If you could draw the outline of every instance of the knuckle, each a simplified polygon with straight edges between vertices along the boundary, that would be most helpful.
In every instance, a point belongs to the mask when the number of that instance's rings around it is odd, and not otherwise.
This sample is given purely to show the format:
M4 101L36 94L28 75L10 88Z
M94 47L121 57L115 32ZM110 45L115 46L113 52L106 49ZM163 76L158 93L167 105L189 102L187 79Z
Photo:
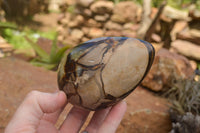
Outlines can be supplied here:
M26 97L28 99L32 99L36 97L39 93L38 91L34 90L30 92L29 92Z

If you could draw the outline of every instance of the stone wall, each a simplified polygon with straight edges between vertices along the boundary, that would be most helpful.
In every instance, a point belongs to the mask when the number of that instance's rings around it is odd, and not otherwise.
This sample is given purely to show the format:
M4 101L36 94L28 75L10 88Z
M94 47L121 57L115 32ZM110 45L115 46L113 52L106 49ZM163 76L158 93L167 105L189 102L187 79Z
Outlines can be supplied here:
M93 38L101 37L106 36L117 36L136 37L136 31L138 28L137 19L138 5L137 5L131 1L129 1L121 2L115 5L113 2L109 1L103 1L85 0L78 0L74 8L73 6L69 7L74 9L71 11L71 13L67 12L64 13L63 17L59 20L60 26L58 29L59 33L59 40L66 43L66 44L70 44L75 45Z
M94 38L106 36L115 36L138 37L137 32L140 27L142 13L142 9L140 5L138 5L132 1L127 1L119 2L117 5L110 1L102 0L94 1L96 0L77 0L72 2L68 2L66 5L62 4L61 7L61 11L63 11L63 15L57 22L61 25L57 28L59 35L57 39L65 44L72 45L76 45L91 39ZM181 11L173 8L169 6L166 6L157 23L156 28L150 38L152 44L158 44L158 45L154 45L156 49L157 47L163 47L163 42L165 48L167 47L171 51L176 52L192 59L200 61L200 26L199 22L200 18L200 11L195 8L196 7L191 6L188 11ZM153 21L154 16L158 13L158 8L152 8L150 17ZM170 26L172 30L167 30Z

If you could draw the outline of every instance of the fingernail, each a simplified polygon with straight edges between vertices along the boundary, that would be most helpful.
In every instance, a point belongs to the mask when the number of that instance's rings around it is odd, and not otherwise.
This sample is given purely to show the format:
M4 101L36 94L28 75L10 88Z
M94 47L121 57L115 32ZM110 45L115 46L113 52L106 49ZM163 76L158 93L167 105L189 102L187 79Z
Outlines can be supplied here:
M59 91L55 91L57 92L51 93L54 95L59 95Z

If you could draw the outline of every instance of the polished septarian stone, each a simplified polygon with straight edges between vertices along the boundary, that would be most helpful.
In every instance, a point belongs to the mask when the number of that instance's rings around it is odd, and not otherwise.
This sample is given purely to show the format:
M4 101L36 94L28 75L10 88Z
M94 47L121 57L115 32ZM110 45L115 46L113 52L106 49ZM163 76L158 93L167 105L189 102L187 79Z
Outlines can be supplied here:
M71 51L68 55L64 57L59 67L58 78L59 89L64 91L66 94L69 102L76 106L79 106L91 110L95 110L108 107L113 105L127 96L133 91L142 80L145 76L149 70L152 64L154 57L155 52L153 47L150 43L137 39L133 38L121 37L104 37L91 40L79 45L71 50Z

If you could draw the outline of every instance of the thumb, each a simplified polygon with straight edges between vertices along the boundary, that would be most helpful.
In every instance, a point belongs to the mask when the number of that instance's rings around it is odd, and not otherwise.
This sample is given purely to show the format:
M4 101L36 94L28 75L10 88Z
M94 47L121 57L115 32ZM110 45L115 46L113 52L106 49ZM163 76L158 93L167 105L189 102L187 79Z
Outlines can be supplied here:
M56 112L56 111L64 106L66 102L66 94L65 96L64 92L60 91L56 93L50 94L52 93L46 93L37 91L33 91L29 93L24 100L17 110L7 127L9 129L15 129L26 127L37 128L41 119L45 112L46 113L51 113Z

